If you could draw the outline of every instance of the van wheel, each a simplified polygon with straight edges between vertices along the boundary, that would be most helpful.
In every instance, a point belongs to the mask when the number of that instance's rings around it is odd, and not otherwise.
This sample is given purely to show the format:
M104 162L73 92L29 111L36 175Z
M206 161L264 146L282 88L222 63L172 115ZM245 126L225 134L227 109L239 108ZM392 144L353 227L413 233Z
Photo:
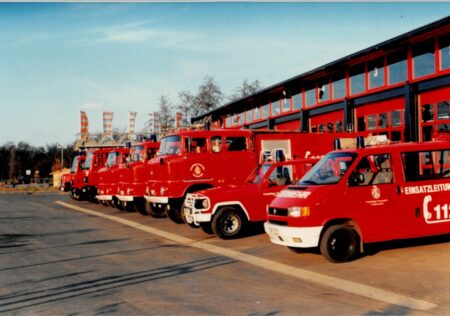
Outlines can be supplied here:
M184 223L183 219L181 215L181 207L180 203L172 202L173 203L169 203L166 208L166 213L169 218L174 222L178 224L182 224Z
M325 232L320 242L320 250L322 254L330 261L335 263L339 263L351 261L359 252L359 236L354 230L349 227L345 225L333 225L328 228Z
M155 218L162 218L167 217L165 210L165 207L160 205L156 205L156 204L151 202L145 201L145 209L146 213L150 215Z
M194 222L193 216L190 215L188 210L185 209L185 204L183 203L181 207L181 216L183 220L183 222L190 226L190 227L194 228L198 228L200 226L196 224Z
M212 229L215 234L219 237L223 239L230 239L238 237L244 230L246 223L246 219L242 216L240 212L233 208L228 207L220 210L214 215L212 222Z
M201 222L200 225L200 229L205 233L211 235L215 234L214 233L212 229L211 222Z

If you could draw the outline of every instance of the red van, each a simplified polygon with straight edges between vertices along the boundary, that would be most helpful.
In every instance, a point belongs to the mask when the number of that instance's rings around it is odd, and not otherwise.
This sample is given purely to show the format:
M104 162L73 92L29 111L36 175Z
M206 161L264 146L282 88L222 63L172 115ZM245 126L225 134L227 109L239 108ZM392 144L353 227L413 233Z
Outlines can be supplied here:
M265 230L273 243L294 248L319 247L322 254L331 262L345 262L351 260L359 253L364 251L364 244L369 243L444 234L450 233L450 198L450 141L436 141L425 143L410 143L387 145L345 150L335 150L323 157L295 186L291 186L281 192L272 202L268 208L268 220L265 224Z

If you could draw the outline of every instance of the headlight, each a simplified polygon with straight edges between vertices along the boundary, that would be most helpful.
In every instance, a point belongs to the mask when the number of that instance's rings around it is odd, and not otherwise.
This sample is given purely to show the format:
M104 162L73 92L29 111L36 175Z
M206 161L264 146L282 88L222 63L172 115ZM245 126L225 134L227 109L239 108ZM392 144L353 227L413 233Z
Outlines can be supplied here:
M209 207L209 203L208 199L196 199L195 202L195 209L207 209Z
M166 188L165 187L161 187L160 190L160 194L163 195L165 194L166 190Z
M297 207L289 207L288 210L288 216L295 217L300 217L309 216L310 214L310 207L308 206L299 207L295 206Z

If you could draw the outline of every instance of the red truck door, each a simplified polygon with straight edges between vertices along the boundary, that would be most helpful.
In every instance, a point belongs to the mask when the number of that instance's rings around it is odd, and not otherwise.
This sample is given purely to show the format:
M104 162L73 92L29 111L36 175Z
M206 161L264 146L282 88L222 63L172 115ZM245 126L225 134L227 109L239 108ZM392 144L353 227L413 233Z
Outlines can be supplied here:
M224 163L221 167L225 182L241 182L245 180L257 165L257 155L250 148L250 139L244 136L227 136L224 141L223 156ZM232 169L238 172L231 172L232 176L230 177L226 171Z
M403 211L399 202L399 198L398 187L395 180L391 153L364 156L358 163L349 177L348 184L348 189L343 200L350 204L349 206L355 214L355 218L361 229L364 242L378 241L390 239L401 235L402 230L401 220Z
M405 178L405 183L402 189L402 197L405 202L404 207L406 211L404 220L408 226L405 237L417 237L428 235L447 233L450 231L450 203L448 197L450 189L450 150L424 150L422 151L403 153L402 156Z

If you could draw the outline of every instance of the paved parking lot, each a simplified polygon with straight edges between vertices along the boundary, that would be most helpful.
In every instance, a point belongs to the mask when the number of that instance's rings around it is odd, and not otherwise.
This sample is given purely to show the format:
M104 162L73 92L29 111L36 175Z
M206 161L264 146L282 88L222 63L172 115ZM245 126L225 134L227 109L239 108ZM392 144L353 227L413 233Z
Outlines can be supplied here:
M371 246L367 256L346 264L331 264L315 251L298 254L270 243L265 234L257 233L237 240L225 241L186 226L174 224L167 219L156 219L84 202L72 202L66 195L56 194L33 195L15 194L1 194L0 199L0 312L11 314L143 314L166 315L182 314L209 315L251 315L336 314L369 315L450 314L450 235L411 241L390 242Z

